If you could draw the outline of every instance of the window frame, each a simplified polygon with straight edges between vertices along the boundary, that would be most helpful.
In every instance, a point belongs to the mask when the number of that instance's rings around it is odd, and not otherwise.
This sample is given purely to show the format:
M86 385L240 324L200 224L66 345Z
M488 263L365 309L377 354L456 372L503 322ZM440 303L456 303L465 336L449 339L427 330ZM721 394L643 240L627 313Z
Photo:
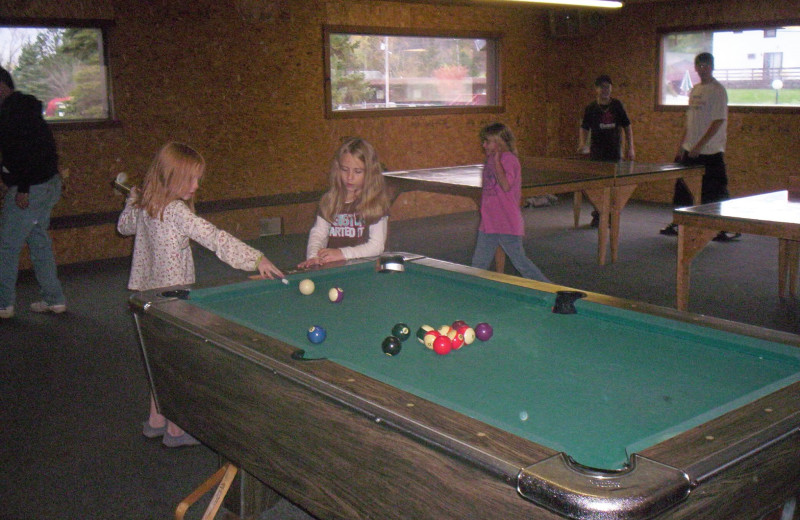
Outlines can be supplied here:
M784 19L761 21L750 21L716 24L662 27L657 28L655 43L657 51L657 60L654 75L654 110L665 112L685 112L687 105L666 105L661 102L662 94L662 65L664 57L664 50L662 43L664 36L673 33L680 33L706 31L718 32L756 30L767 30L789 25L794 26L800 26L800 18L796 19ZM734 105L728 104L728 113L767 113L790 114L800 114L800 106L772 106Z
M323 60L325 119L341 119L369 117L439 115L490 113L500 113L505 111L503 91L501 87L501 54L503 34L498 32L412 29L388 27L339 25L324 24L322 33L323 39ZM330 38L331 34L354 34L359 35L479 39L491 40L493 45L493 56L487 56L486 89L494 91L495 104L477 106L378 108L351 110L332 110L332 86L330 52Z
M105 71L105 77L108 108L108 116L103 119L72 120L66 121L46 120L53 130L66 130L116 127L121 126L120 121L116 119L109 56L109 33L115 25L114 21L105 19L78 19L56 18L36 18L4 17L0 16L0 26L28 28L35 27L60 28L87 28L99 30L102 40L102 60Z

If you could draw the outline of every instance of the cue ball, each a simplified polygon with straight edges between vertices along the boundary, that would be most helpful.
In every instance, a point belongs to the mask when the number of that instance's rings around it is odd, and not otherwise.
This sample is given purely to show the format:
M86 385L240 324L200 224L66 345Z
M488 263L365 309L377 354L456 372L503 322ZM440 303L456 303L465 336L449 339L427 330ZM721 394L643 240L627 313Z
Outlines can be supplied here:
M493 336L493 330L490 324L483 322L485 323L480 323L476 325L475 329L475 334L477 338L482 341L487 341Z
M529 417L527 412L525 411L521 411L519 415L519 417L521 421L525 421L528 420Z
M338 303L342 301L344 296L344 290L338 287L334 287L329 290L328 296L331 302Z
M324 328L320 326L316 325L309 328L307 335L308 339L311 343L317 344L321 343L325 340L326 336L326 332Z
M402 347L400 339L394 336L388 336L383 340L382 344L382 348L383 352L389 356L393 356L399 353Z
M305 295L309 295L313 293L315 289L315 285L313 281L309 279L303 279L299 284L299 290L301 294Z
M401 341L407 340L410 335L410 330L407 324L403 323L397 323L392 329L392 335L396 337Z

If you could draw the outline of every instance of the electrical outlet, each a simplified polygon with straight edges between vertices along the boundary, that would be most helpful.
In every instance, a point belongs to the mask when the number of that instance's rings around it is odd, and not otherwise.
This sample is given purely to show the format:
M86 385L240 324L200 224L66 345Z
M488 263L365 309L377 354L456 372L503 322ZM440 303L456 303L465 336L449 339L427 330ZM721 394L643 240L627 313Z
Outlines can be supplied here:
M265 236L278 235L282 233L282 221L280 217L272 217L270 218L262 218L260 221L260 236Z

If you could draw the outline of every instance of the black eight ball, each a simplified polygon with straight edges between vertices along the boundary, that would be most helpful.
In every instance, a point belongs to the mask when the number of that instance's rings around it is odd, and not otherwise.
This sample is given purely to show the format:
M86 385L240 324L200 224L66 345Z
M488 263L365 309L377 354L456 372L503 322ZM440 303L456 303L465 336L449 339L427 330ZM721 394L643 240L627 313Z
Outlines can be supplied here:
M392 336L388 336L383 340L382 347L383 352L389 356L393 356L399 353L402 347L402 343L398 337Z

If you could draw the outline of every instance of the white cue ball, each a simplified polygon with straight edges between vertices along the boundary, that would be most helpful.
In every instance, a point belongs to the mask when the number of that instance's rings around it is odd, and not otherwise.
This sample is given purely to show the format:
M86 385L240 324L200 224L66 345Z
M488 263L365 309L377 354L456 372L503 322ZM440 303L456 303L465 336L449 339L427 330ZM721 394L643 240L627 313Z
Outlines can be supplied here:
M299 290L301 294L305 295L309 295L313 293L315 289L315 285L313 281L309 279L303 279L299 284Z
M519 415L520 420L525 421L527 421L529 417L527 412L525 411L521 411Z

